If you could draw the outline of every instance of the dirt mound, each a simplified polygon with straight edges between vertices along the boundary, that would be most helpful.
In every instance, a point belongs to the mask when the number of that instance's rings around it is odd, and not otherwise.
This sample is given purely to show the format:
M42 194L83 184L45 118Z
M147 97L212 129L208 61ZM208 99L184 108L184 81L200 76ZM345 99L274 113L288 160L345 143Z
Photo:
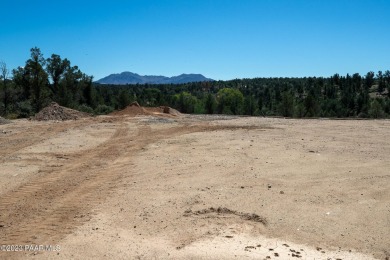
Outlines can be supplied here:
M11 123L11 121L4 118L0 117L0 125Z
M176 116L180 116L182 114L177 110L167 106L163 106L165 107L160 107L163 109L163 113L172 115Z
M82 112L72 109L60 106L60 105L54 102L53 101L50 105L44 108L31 119L40 121L57 120L61 121L68 120L75 120L77 119L91 116L90 114Z
M144 107L140 106L137 102L132 103L122 110L113 112L109 115L120 116L126 115L129 116L149 115L162 116L177 116L181 115L181 113L175 109L172 108L167 106L153 107Z
M138 104L138 102L134 102L132 103L122 110L118 111L115 111L109 114L110 115L118 116L127 115L133 116L142 115L149 115L151 114Z
M135 102L132 102L129 106L141 107L137 101L133 101Z

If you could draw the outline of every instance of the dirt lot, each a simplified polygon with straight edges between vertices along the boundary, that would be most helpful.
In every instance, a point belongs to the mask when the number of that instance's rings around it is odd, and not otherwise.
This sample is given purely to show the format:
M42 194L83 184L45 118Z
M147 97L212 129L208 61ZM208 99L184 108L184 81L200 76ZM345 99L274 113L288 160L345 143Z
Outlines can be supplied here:
M61 250L57 252L30 251L14 252L0 252L0 259L32 258L38 259L244 259L389 259L390 252L390 120L365 121L345 120L300 120L241 117L214 116L151 117L102 116L62 122L48 121L44 122L21 120L0 126L0 245L59 245Z

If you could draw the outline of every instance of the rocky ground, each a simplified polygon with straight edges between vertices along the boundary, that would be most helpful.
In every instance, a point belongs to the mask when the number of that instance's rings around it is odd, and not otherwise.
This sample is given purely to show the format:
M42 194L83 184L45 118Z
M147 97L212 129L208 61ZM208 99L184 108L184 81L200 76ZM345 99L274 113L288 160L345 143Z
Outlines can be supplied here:
M247 117L211 116L133 116L120 115L81 118L69 121L39 121L15 120L10 124L0 125L0 245L59 245L61 250L54 252L33 251L11 252L0 252L0 259L34 258L38 259L254 259L388 259L390 255L390 159L389 120L301 120Z

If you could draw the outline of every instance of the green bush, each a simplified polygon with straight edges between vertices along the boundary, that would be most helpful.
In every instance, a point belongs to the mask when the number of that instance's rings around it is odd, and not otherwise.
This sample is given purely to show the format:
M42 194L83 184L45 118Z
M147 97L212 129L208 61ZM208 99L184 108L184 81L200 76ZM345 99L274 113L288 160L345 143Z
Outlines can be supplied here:
M27 118L33 115L33 108L30 102L31 101L22 101L24 102L20 102L17 104L17 108L19 116L17 117L22 118Z
M79 106L78 109L79 111L91 114L93 114L96 112L91 107L85 104L83 104Z
M194 112L196 114L205 114L206 112L206 111L203 104L201 102L197 102L195 105Z
M96 109L95 110L95 114L100 115L108 114L114 111L114 108L110 106L104 105L98 105Z
M218 112L224 114L233 114L235 115L242 114L244 99L243 95L238 89L228 88L224 88L219 90L217 95L218 107Z

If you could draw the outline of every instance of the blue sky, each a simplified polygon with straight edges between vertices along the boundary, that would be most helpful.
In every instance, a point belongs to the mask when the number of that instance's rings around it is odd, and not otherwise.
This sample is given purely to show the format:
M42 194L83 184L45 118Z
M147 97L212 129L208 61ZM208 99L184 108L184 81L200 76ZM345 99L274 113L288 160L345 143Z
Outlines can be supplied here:
M73 65L78 65L83 72L94 76L96 80L113 73L129 71L145 75L160 75L171 76L183 73L201 73L210 78L225 80L237 78L272 77L331 76L335 73L343 74L357 72L363 74L369 71L390 70L390 1L386 0L220 0L175 0L82 1L42 1L4 0L1 4L0 27L0 60L4 61L11 69L23 65L30 55L29 50L36 45L47 58L53 53L69 59Z

